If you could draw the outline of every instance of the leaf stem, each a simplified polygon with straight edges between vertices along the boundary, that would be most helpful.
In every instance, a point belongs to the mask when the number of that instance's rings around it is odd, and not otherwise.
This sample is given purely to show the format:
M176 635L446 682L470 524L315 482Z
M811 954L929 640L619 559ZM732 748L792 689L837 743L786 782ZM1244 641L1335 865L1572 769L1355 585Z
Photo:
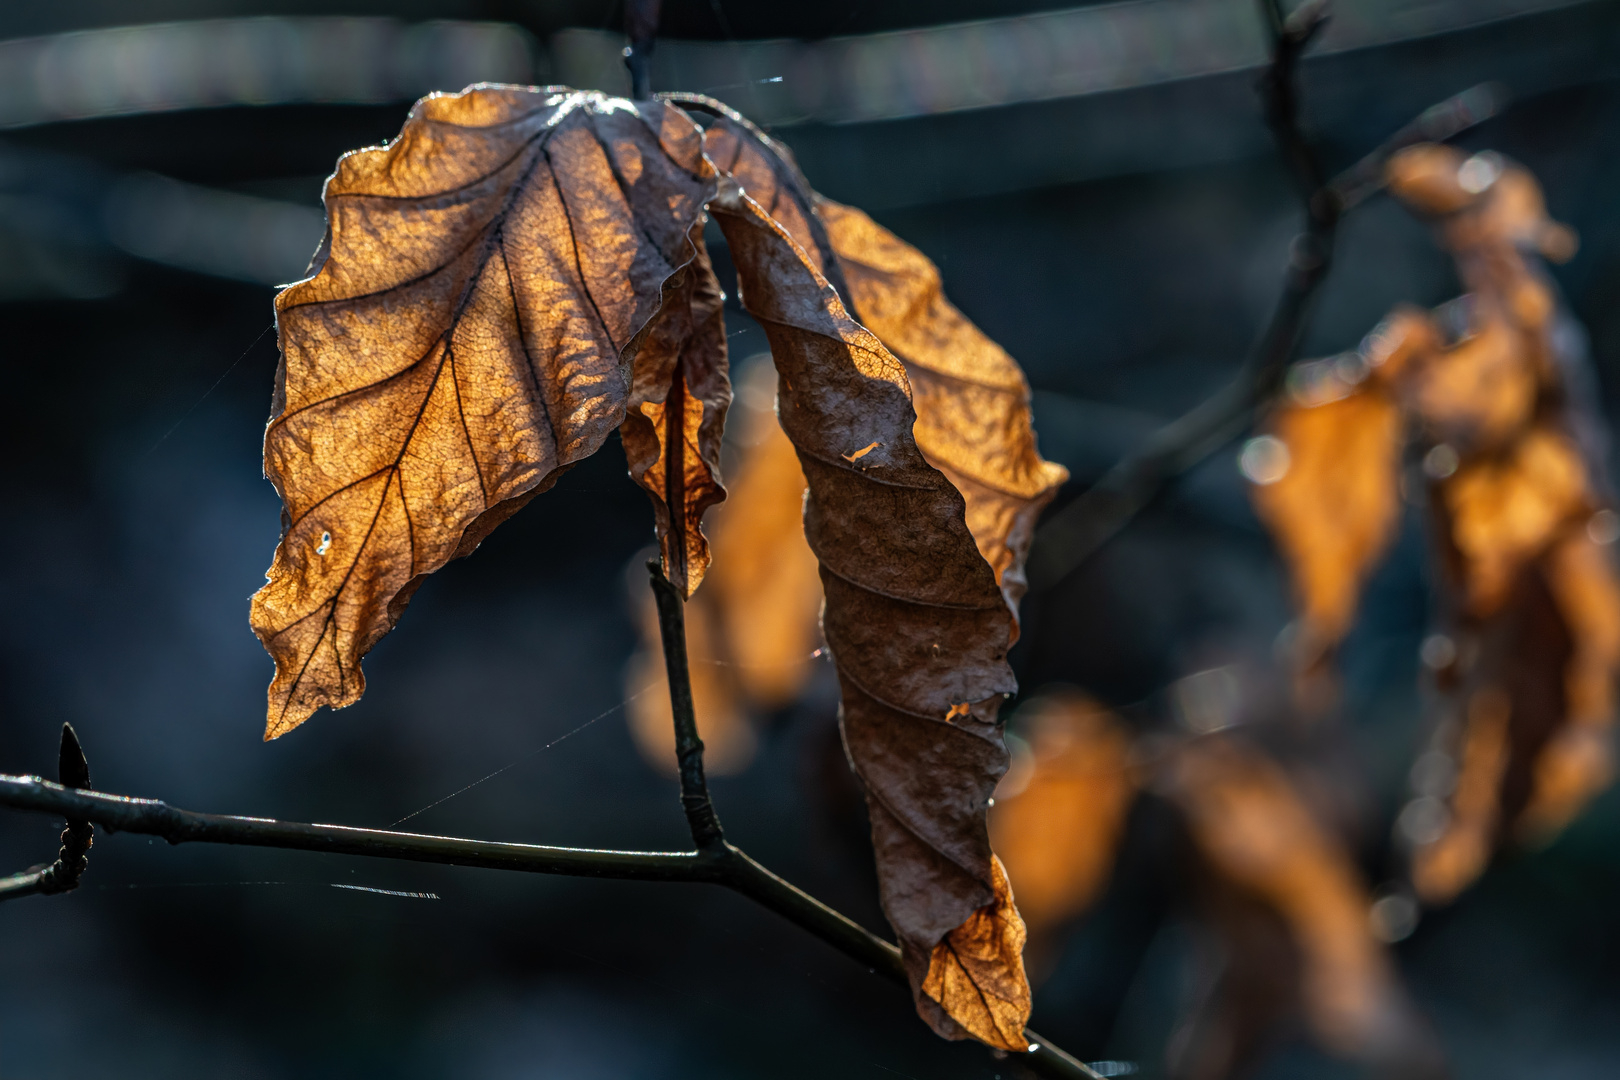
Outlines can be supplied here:
M1313 301L1330 270L1340 216L1382 187L1384 166L1393 154L1415 142L1448 139L1498 112L1504 96L1490 85L1480 85L1432 107L1336 179L1329 181L1299 122L1298 62L1328 15L1325 2L1307 0L1286 17L1278 0L1259 0L1272 40L1272 60L1260 82L1267 120L1281 155L1300 191L1307 225L1291 246L1283 287L1264 332L1233 380L1214 395L1156 432L1141 450L1120 460L1079 497L1049 517L1037 531L1027 570L1032 590L1050 589L1074 571L1177 481L1247 429L1262 406L1276 395L1307 328Z

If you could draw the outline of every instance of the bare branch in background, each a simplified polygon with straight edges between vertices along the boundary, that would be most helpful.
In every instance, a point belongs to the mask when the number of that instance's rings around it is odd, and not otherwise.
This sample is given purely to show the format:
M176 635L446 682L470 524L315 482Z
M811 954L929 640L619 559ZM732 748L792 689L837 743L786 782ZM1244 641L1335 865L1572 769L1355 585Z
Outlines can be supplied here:
M1028 571L1032 590L1049 589L1075 570L1176 481L1246 430L1260 407L1274 396L1308 326L1311 305L1330 268L1338 221L1344 211L1364 201L1381 187L1384 165L1394 153L1417 142L1448 139L1500 111L1505 95L1491 85L1480 85L1432 107L1339 177L1329 182L1299 123L1298 61L1327 17L1326 4L1310 0L1285 18L1275 0L1261 0L1273 38L1273 62L1261 81L1267 116L1279 149L1299 188L1306 213L1306 229L1293 240L1282 292L1263 335L1230 384L1183 416L1161 428L1141 451L1123 458L1087 491L1047 519L1037 533Z

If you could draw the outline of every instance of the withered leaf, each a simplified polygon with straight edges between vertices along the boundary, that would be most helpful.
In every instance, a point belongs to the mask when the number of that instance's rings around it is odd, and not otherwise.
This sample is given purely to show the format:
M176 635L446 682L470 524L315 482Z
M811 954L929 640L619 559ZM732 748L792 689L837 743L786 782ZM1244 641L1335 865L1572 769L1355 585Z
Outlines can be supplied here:
M266 585L255 595L251 623L278 665L269 693L268 738L290 731L320 707L352 704L365 689L359 659L393 626L422 577L475 547L493 528L600 446L634 401L642 411L663 399L651 374L630 370L653 325L665 347L648 352L661 371L676 351L702 418L683 404L682 443L715 439L724 398L723 343L716 349L698 227L713 183L696 126L672 107L567 91L481 87L422 99L393 143L345 155L326 187L329 227L309 278L282 291L276 302L282 359L265 446L265 470L283 498L285 527ZM679 346L662 314L688 322L705 343ZM687 520L708 493L687 499ZM698 553L687 586L702 572Z
M1527 354L1523 338L1505 320L1492 316L1456 346L1434 350L1412 366L1406 390L1415 412L1425 423L1432 437L1464 452L1498 446L1519 432L1532 416L1539 388L1536 368Z
M1128 810L1138 785L1130 765L1131 741L1129 730L1100 704L1073 690L1046 692L1020 707L1019 721L1030 746L1028 762L1016 763L999 788L989 819L991 840L1017 890L1019 909L1026 922L1032 946L1050 947L1052 935L1063 923L1087 910L1100 894L1113 869Z
M1000 889L984 821L988 800L1008 761L996 715L1002 697L1016 687L1005 659L1014 624L995 577L966 525L963 495L924 458L911 434L917 419L905 370L876 338L851 318L838 294L783 228L726 177L711 208L732 249L743 305L765 328L780 376L778 414L809 481L804 530L820 564L825 598L823 629L842 683L844 739L852 762L866 785L884 909L897 934L920 1012L940 1034L955 1038L970 1035L1004 1049L1022 1051L1027 994L1010 896ZM974 966L933 970L950 959L938 947L957 930ZM844 456L875 443L876 447L853 463ZM945 719L962 703L968 714Z
M1157 776L1158 789L1184 810L1195 846L1216 876L1274 912L1285 925L1296 952L1305 1017L1320 1040L1344 1056L1387 1060L1418 1051L1419 1031L1383 946L1372 935L1368 915L1372 900L1343 844L1317 821L1301 793L1280 766L1233 738L1214 736L1187 741L1174 751Z
M1400 509L1400 456L1404 439L1399 407L1377 388L1368 387L1336 400L1310 406L1288 403L1275 410L1267 429L1286 447L1288 464L1282 476L1267 484L1256 484L1250 491L1257 511L1273 535L1292 575L1308 656L1337 643L1349 629L1364 580L1393 537Z
M631 393L620 433L632 477L651 495L666 576L684 596L691 596L704 577L711 555L701 528L705 511L727 495L720 483L720 451L726 414L731 401L722 294L700 236L694 236L695 257L666 284L666 302L661 312L644 331L634 355Z

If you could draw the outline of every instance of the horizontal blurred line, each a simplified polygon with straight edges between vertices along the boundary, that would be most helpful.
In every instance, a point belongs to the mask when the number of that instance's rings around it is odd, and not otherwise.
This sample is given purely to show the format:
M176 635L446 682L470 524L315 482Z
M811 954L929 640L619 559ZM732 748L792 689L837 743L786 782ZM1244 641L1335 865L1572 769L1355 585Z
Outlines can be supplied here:
M1253 0L1132 0L1075 9L807 43L785 40L733 42L660 41L651 61L654 88L674 90L708 86L726 87L725 99L758 122L781 126L807 122L842 124L907 118L1074 97L1259 67L1268 54ZM1574 6L1592 0L1339 0L1314 55L1344 52L1462 30L1510 18ZM629 88L621 56L623 38L608 31L569 29L551 38L551 60L560 82L622 92ZM780 75L779 84L762 81Z
M234 105L387 103L484 81L528 83L550 80L619 93L628 92L621 34L602 30L566 29L554 35L545 51L522 29L509 23L438 21L410 24L384 17L253 17L127 26L0 42L0 129L59 121ZM898 119L1076 97L1254 68L1265 62L1267 48L1251 0L1128 0L1068 10L810 42L775 40L735 42L661 41L652 59L654 87L673 90L711 87L757 121L781 126L807 122L842 124ZM1589 3L1595 0L1340 0L1314 54L1322 55L1387 45Z
M151 173L139 173L123 177L111 185L102 206L108 236L116 247L146 260L218 276L277 286L302 276L326 228L323 212L318 208L192 185Z
M0 128L17 128L56 121L223 106L307 103L360 104L407 100L437 89L457 89L477 81L531 82L544 75L536 66L541 57L525 31L506 23L437 21L409 25L390 18L329 17L250 17L117 27L0 42Z

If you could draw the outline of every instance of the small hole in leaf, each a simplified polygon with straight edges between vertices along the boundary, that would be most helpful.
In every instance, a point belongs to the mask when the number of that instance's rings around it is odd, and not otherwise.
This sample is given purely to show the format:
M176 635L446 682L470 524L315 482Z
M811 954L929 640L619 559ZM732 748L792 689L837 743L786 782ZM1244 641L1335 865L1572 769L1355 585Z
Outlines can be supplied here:
M332 542L332 538L330 532L323 532L321 536L320 542L316 548L316 554L324 556L330 548Z

